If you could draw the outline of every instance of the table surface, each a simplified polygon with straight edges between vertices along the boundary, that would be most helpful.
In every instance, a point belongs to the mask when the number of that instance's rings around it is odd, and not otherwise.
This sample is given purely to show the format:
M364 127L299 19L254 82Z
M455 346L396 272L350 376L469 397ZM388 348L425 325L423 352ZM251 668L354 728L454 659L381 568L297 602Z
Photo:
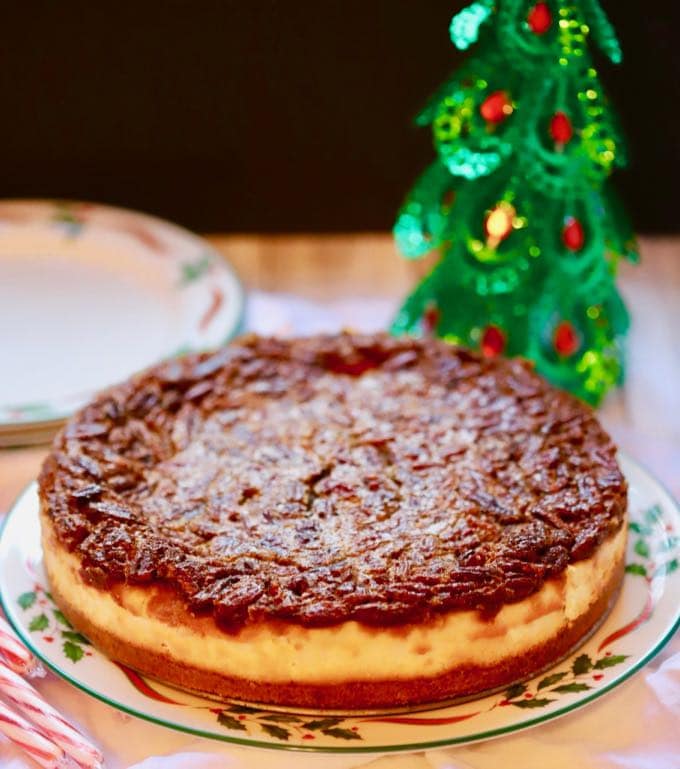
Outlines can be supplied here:
M675 336L680 333L680 238L676 237L641 238L642 263L637 266L623 264L619 280L620 288L631 310L633 322L629 340L628 376L625 388L610 396L602 409L601 418L619 445L647 465L680 497L680 474L675 471L680 465L680 344ZM399 258L390 235L383 233L363 233L349 235L209 236L210 240L235 266L247 289L294 293L313 300L326 301L338 297L398 299L431 266L432 260L410 262ZM20 489L36 475L46 451L45 447L0 450L0 512L5 511Z
M619 284L632 312L633 324L629 342L629 373L625 388L607 399L600 416L620 446L649 466L680 498L680 347L674 337L680 327L680 239L642 239L643 263L638 267L624 265ZM499 760L522 766L622 766L637 755L636 766L677 766L677 733L673 728L677 703L676 673L680 672L680 655L672 641L666 652L625 688L608 696L608 719L597 706L575 717L506 740L457 749L455 763L447 751L377 760L370 768L406 766L431 769L464 765L484 769L498 766ZM367 300L390 309L428 267L426 263L409 263L399 259L387 234L363 234L348 236L289 236L285 237L217 236L210 238L235 266L248 289L291 293L332 306L332 300L344 299ZM98 704L93 708L88 698L57 681L44 680L44 695L69 716L90 730L114 768L133 765L139 769L182 769L186 766L285 767L300 766L298 757L287 761L274 754L266 764L261 753L211 746L214 756L199 739L191 743L185 736L150 727L142 722L125 723L127 717ZM21 488L36 476L47 448L41 447L0 450L0 514L6 511ZM130 744L120 745L121 728L127 729ZM667 755L670 763L655 763ZM263 305L259 296L251 307ZM636 754L636 745L643 749L645 754ZM1 754L12 749L2 744ZM629 707L631 696L638 707Z

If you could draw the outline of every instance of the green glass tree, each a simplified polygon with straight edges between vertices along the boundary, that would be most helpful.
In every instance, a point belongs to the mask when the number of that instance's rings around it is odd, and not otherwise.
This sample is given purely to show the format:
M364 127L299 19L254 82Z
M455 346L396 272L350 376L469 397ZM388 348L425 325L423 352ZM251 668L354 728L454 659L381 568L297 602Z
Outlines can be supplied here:
M521 0L479 0L455 15L450 28L452 42L462 51L477 41L476 53L438 91L417 118L417 124L432 126L437 158L415 183L398 215L394 230L398 247L407 258L417 258L438 247L442 258L407 298L392 325L392 333L434 334L450 341L481 349L485 355L508 354L527 356L554 383L595 404L623 377L623 341L630 319L614 283L619 259L638 260L634 236L617 196L606 180L615 167L625 165L625 153L618 126L607 104L587 45L591 39L612 62L621 62L621 51L614 30L596 0L540 2Z

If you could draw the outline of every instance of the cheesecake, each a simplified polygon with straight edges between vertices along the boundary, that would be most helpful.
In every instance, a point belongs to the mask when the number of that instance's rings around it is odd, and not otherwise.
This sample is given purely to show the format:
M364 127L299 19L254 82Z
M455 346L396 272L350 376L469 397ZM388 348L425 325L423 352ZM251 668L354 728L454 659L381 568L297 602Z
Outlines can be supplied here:
M286 340L248 335L221 349L164 362L103 393L73 417L56 438L38 479L44 560L52 595L70 621L108 656L162 681L217 697L293 707L352 711L413 706L478 695L531 676L563 658L589 635L609 610L623 578L627 489L612 442L588 406L545 382L525 360L486 357L439 341L344 333Z

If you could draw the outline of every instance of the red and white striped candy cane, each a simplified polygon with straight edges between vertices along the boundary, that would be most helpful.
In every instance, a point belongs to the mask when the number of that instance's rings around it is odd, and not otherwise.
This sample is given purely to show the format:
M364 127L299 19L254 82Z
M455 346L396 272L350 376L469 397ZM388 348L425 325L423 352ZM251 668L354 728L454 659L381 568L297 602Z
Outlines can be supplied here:
M46 736L62 749L65 753L87 769L100 769L103 765L103 754L79 733L62 715L46 702L38 692L25 680L5 666L0 664L0 690L5 698L22 710L40 730Z
M10 668L17 673L34 677L44 675L44 669L32 655L15 636L12 630L6 621L0 616L0 653Z
M0 732L4 735L44 769L65 769L69 766L69 762L63 750L48 739L27 721L0 702Z

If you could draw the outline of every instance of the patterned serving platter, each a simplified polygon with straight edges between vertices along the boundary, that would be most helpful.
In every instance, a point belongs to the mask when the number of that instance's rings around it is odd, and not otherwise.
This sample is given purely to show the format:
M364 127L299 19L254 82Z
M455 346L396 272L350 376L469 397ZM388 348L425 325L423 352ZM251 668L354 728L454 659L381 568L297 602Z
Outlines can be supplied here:
M87 203L47 201L0 201L0 345L3 351L3 377L0 383L0 445L11 443L14 436L31 443L41 439L99 390L127 377L135 371L179 352L217 346L236 333L243 312L243 291L231 267L206 241L173 224L137 212Z
M330 752L369 752L408 751L479 741L513 733L559 717L596 700L640 670L665 645L680 625L680 511L671 496L642 468L624 456L620 461L630 484L630 514L627 568L622 590L615 607L593 636L567 659L537 677L481 699L431 710L397 714L349 715L283 712L252 704L218 702L173 689L116 664L92 647L69 623L52 601L42 568L36 485L31 485L16 502L5 523L0 540L0 601L10 621L21 638L48 667L81 690L127 713L184 732L223 741L266 748Z

